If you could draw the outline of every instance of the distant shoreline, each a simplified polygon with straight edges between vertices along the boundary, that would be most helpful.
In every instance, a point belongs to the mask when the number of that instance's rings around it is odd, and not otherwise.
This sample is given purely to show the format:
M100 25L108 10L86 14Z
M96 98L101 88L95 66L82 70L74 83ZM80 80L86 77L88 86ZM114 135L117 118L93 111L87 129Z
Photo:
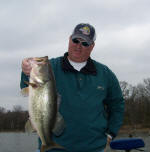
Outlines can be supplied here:
M120 129L119 134L127 134L142 133L148 133L150 136L150 128L141 128L143 127L139 128L135 128L134 126L134 128L130 126L124 126ZM8 132L8 133L11 132L9 133L13 132L17 132L20 133L18 132L25 133L25 130L0 130L0 134L1 133L5 132L3 133Z
M131 126L124 126L120 129L119 134L126 134L131 135L137 133L141 133L150 135L150 128L149 127L145 127L144 129L144 127L134 126L135 127Z
M22 133L26 133L25 132L24 130L0 130L0 133L9 133L13 132L20 133L18 132Z

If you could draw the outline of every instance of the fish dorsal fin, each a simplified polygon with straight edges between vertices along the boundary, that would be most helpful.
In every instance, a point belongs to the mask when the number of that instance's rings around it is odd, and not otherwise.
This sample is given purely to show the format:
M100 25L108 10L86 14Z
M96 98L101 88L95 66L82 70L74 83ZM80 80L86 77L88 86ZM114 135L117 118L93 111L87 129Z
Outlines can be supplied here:
M56 121L52 130L52 131L56 136L60 136L63 132L66 126L65 127L65 122L63 116L58 112L57 111L56 120Z
M61 101L61 96L58 92L57 95L57 111L59 111L59 109Z

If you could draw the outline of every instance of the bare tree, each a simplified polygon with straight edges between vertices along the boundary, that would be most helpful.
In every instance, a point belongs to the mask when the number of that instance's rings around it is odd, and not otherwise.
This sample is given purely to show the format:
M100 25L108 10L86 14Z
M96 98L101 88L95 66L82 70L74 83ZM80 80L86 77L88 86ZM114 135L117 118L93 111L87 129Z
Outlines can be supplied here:
M131 96L133 92L133 86L132 85L127 83L128 82L122 81L120 81L120 85L123 95L124 99L129 99Z

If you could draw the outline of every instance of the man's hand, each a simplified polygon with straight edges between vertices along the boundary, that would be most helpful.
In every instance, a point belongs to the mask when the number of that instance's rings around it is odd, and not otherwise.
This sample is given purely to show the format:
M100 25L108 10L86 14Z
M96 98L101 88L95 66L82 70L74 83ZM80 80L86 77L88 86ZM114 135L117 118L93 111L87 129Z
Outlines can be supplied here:
M25 58L24 60L23 58L22 65L22 71L28 76L30 76L31 68L32 70L31 64L31 60L33 60L33 58Z
M112 142L112 137L109 135L107 135L107 144L110 145L111 140Z
M107 152L108 149L111 141L112 141L112 137L108 135L107 136L107 140L106 149L105 147L104 152Z

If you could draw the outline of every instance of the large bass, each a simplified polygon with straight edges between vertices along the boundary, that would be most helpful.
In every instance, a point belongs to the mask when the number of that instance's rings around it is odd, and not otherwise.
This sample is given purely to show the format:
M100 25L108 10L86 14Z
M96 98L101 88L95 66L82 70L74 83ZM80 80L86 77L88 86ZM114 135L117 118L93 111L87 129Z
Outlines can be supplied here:
M52 141L51 134L52 136L52 131L57 134L57 132L61 132L64 127L64 122L60 115L57 111L58 110L57 95L55 81L53 73L52 68L49 61L47 56L45 57L39 57L35 58L31 61L32 69L30 74L30 78L28 83L29 87L28 91L29 93L29 108L30 124L28 121L28 129L31 122L31 126L35 129L41 140L42 141L41 152L54 148L64 148ZM27 87L26 90L27 92Z

